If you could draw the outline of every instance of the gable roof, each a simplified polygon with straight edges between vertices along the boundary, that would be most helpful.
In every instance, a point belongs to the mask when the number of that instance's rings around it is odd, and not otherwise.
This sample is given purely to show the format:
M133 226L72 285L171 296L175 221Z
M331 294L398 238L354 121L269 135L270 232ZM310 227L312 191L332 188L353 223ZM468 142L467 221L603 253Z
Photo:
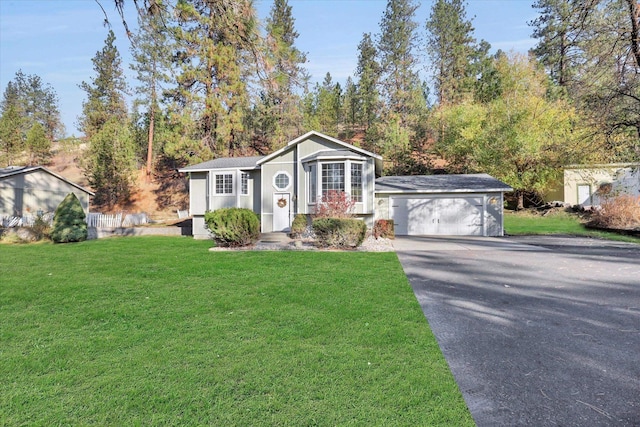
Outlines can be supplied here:
M377 178L375 182L375 191L381 193L458 193L481 192L505 192L513 190L510 186L487 174L454 174L450 175L430 175L408 176L388 176Z
M259 160L265 157L263 156L252 156L248 157L223 157L178 169L181 172L204 172L213 169L256 169Z
M381 166L382 158L381 156L334 138L316 131L311 131L291 141L284 147L266 156L258 162L258 166L278 156L284 152L290 149L294 146L308 139L312 136L316 136L327 140L341 146L350 151L354 151L369 157L371 157L380 162L380 168Z
M51 175L82 191L92 196L96 195L91 191L61 176L42 166L10 166L5 168L0 168L0 180L6 178L22 174L25 174L37 171L42 171Z

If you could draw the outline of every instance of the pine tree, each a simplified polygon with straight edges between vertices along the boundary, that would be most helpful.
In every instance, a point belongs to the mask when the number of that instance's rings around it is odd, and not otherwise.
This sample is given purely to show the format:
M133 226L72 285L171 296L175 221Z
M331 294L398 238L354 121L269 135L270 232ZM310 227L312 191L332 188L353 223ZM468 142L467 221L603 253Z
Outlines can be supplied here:
M87 93L87 100L83 102L83 108L82 115L79 119L79 128L89 139L101 130L107 121L113 118L124 124L127 118L127 109L125 98L128 89L122 68L120 55L115 44L115 34L110 30L105 41L105 45L102 50L98 51L92 60L95 77L91 78L91 83L83 82L78 86Z
M268 116L264 119L273 124L269 130L274 148L278 148L300 133L301 112L300 107L301 101L297 91L305 86L308 79L307 71L303 68L307 56L295 47L295 42L299 35L295 29L292 9L287 0L275 0L266 23L266 65L267 77L264 81L264 94L261 101L265 108L263 114Z
M199 111L199 137L202 142L212 153L230 155L242 148L245 117L249 104L249 97L247 83L255 74L256 62L255 54L258 50L258 38L256 13L251 0L222 0L213 2L204 0L179 0L176 6L178 25L176 32L179 51L175 55L180 61L180 69L177 81L179 88L178 98L193 111Z
M478 55L473 34L474 29L471 22L466 17L465 4L464 0L437 0L433 5L430 16L426 23L427 35L427 53L431 61L431 66L434 71L434 78L437 97L440 104L456 104L471 94L476 75L473 65Z
M16 157L25 147L25 137L23 131L23 119L16 105L10 105L4 108L0 120L0 153L2 162L6 165L12 165Z
M418 61L413 51L418 41L417 24L414 20L416 7L411 0L389 0L381 22L381 34L377 44L381 67L380 83L385 103L381 115L385 118L380 130L382 154L388 161L390 165L387 169L397 173L408 173L417 169L413 163L411 154L421 146L422 142L417 139L418 131L426 114L426 102L423 95L423 88L417 72Z
M83 115L79 121L82 130L91 142L84 162L85 173L96 194L94 200L96 204L112 208L117 204L126 203L131 195L132 175L135 168L135 153L134 144L129 131L127 108L124 97L127 86L121 66L121 59L115 44L115 34L110 30L103 49L97 52L93 60L95 74L90 83L83 82L80 86L87 94L87 99L83 104Z
M20 152L25 148L24 143L27 132L37 123L42 126L49 145L62 134L64 128L61 121L58 105L58 97L51 86L44 83L38 75L25 75L20 69L15 75L14 79L8 82L0 107L0 111L7 112L11 109L8 117L13 117L17 114L20 120L10 119L14 126L19 122L21 139L19 143L15 136L11 145L16 152Z
M161 6L154 14L140 9L138 20L139 28L138 32L132 39L132 55L135 62L130 65L131 69L137 72L137 79L140 83L135 92L142 96L136 102L147 107L143 122L146 129L146 172L148 181L153 173L154 142L157 138L155 132L157 121L156 116L161 114L160 107L160 100L163 90L163 86L169 82L170 62L172 47L166 24L168 17Z
M31 164L37 164L46 162L51 152L51 143L46 136L44 127L39 122L35 122L26 134L26 147L30 154Z
M359 111L358 117L360 125L365 134L365 147L374 152L378 152L375 147L378 137L372 130L374 125L378 120L380 104L380 94L378 89L379 79L381 69L376 59L377 55L377 51L370 34L366 32L358 46L359 53L356 74L358 80L357 87L357 91Z

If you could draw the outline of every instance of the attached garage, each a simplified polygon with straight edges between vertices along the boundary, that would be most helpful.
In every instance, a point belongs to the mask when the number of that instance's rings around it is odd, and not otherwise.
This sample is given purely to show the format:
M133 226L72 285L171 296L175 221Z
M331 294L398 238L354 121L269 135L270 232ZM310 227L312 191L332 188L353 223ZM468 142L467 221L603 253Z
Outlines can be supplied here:
M476 236L500 236L504 235L503 222L503 210L504 192L512 191L511 187L487 174L466 174L462 175L396 176L383 177L376 179L376 219L393 219L396 235L453 235Z

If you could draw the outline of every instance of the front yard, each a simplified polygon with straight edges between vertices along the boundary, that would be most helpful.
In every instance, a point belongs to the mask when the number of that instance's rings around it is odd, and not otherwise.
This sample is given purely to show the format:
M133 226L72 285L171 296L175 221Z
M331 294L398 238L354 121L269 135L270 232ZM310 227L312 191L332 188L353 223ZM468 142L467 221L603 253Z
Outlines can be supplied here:
M211 242L182 238L140 237L107 239L76 244L1 245L0 251L0 419L7 425L473 425L473 421L394 253L326 252L208 252Z

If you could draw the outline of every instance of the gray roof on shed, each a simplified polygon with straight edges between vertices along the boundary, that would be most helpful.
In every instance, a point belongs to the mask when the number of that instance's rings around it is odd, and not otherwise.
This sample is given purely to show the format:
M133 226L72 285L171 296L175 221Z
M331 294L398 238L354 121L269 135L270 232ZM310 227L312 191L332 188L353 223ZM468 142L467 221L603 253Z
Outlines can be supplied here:
M250 157L227 157L219 158L205 162L179 169L180 172L197 172L206 171L214 169L255 169L257 166L257 162L265 156L252 156Z
M92 196L96 195L91 191L61 176L42 166L9 166L4 168L0 168L0 179L2 179L16 175L25 174L38 171L42 171L51 175Z
M375 193L467 193L490 192L505 192L513 190L510 186L487 174L453 174L449 175L428 175L406 176L388 176L377 178L375 182Z

